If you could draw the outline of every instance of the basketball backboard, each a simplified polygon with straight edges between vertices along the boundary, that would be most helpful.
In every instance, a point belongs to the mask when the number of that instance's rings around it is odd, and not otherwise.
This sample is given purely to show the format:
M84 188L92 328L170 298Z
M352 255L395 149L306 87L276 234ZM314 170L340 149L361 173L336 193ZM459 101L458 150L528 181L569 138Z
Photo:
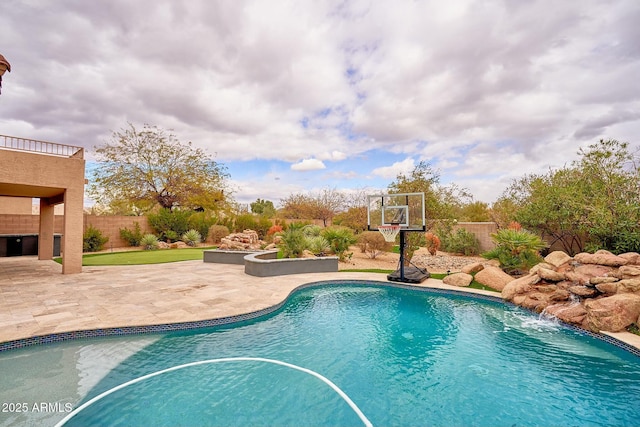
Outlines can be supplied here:
M368 230L377 231L380 225L399 225L401 230L416 231L422 231L426 230L424 193L398 193L394 194L390 194L368 195Z

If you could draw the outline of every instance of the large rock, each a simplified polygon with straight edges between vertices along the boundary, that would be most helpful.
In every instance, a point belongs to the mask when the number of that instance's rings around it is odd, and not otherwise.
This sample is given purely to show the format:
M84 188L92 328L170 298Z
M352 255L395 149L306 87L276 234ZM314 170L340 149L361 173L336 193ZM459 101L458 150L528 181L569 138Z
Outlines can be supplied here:
M640 264L640 254L636 252L627 252L629 253L625 253L618 255L621 257L627 260L629 262L625 265L636 265Z
M475 280L480 283L486 286L490 287L499 291L502 291L507 284L514 279L514 278L503 271L500 268L492 266L487 266L482 270L475 274Z
M549 269L545 268L540 268L537 270L537 274L540 278L548 281L557 282L563 281L565 279L565 275L562 273L557 272L554 270Z
M573 259L569 255L562 251L555 251L550 253L544 258L545 262L554 266L554 267L558 267L563 264L567 263Z
M576 286L572 286L568 289L570 293L583 298L590 298L595 296L600 295L600 293L597 289L590 287L579 285L574 285Z
M534 285L540 281L540 277L536 274L530 274L511 281L501 290L502 298L508 301L513 301L514 297L518 295L524 294L531 291L533 285Z
M563 303L555 304L548 306L545 310L546 313L555 317L562 321L573 324L582 325L584 323L587 313L583 305L578 303L565 302Z
M448 285L461 287L465 287L470 285L473 280L473 276L470 274L464 273L456 273L448 275L443 278L443 283Z
M622 257L615 255L609 251L603 250L598 250L594 254L586 253L580 253L574 256L574 260L579 263L584 264L597 264L607 266L617 267L628 264L628 260Z
M620 267L618 272L621 278L626 278L624 279L632 278L640 276L640 266L630 265L626 265Z
M632 294L618 294L613 296L596 299L592 299L585 302L585 307L587 314L586 322L589 329L596 332L603 331L617 332L622 331L631 324L637 322L640 315L640 295Z
M461 271L462 273L471 274L476 273L484 269L484 265L480 262L475 262L466 265L462 267Z

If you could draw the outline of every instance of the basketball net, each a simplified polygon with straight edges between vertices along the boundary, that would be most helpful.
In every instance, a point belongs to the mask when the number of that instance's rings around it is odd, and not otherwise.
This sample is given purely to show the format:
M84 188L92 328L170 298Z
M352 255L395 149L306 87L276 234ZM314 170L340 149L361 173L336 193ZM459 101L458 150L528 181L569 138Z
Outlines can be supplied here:
M379 227L378 225L378 230L383 236L386 242L394 242L396 237L400 230L400 225L380 225Z

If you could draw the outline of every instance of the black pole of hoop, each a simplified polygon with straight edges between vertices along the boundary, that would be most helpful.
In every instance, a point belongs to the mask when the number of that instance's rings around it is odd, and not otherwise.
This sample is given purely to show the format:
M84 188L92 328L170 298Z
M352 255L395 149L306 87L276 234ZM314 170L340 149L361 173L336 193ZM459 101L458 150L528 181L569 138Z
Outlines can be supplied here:
M405 279L404 272L404 265L405 243L405 230L400 230L400 238L399 242L400 248L400 257L399 261L400 265L400 279L403 283Z

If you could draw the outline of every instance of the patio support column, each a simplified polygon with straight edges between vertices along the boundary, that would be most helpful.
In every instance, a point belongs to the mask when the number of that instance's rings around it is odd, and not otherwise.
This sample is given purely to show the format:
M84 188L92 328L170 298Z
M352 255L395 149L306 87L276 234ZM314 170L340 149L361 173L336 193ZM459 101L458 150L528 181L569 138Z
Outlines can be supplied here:
M38 237L38 260L50 260L53 258L54 240L54 210L55 206L49 202L48 198L40 198L39 236Z
M83 211L83 185L79 188L67 188L64 193L64 228L62 240L63 254L62 260L63 264L62 269L62 274L72 274L82 272L83 231L83 224L84 220Z

